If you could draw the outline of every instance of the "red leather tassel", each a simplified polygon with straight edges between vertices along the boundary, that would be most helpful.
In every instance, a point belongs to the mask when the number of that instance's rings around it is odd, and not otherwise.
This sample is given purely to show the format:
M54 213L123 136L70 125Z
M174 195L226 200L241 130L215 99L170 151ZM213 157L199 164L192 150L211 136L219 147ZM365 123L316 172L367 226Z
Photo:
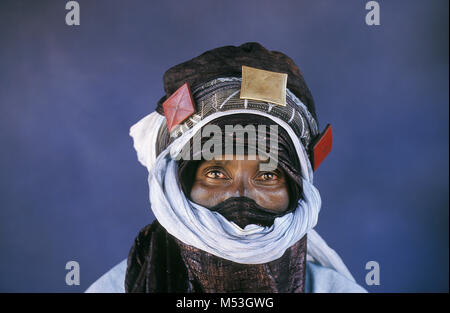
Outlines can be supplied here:
M332 148L332 128L330 124L328 124L325 129L316 142L313 147L312 160L312 166L314 171L315 171L330 152Z

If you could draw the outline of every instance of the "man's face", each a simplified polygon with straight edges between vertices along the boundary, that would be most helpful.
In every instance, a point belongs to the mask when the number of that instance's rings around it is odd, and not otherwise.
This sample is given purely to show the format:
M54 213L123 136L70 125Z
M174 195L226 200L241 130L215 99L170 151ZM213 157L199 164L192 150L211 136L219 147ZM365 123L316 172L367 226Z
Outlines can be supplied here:
M257 156L250 157L246 155L243 160L237 160L235 156L231 157L222 157L221 160L216 159L204 161L198 166L195 176L190 196L194 202L207 208L211 208L228 199L234 197L247 197L253 200L260 206L275 212L283 212L287 210L289 206L289 197L285 174L280 168L270 171L260 171L260 164L261 162Z

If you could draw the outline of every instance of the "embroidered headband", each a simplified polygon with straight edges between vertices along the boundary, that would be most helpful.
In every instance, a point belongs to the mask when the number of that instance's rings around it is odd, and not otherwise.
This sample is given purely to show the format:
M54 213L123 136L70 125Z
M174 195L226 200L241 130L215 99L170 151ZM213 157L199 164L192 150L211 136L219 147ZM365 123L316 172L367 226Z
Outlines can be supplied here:
M314 171L331 151L332 141L331 125L327 126L324 132L320 136L316 121L308 109L286 86L287 74L273 72L254 68L242 65L242 78L236 77L227 77L214 79L199 86L194 87L192 93L189 85L185 83L161 104L166 121L167 128L170 134L169 144L199 122L214 113L232 110L255 110L267 113L283 120L291 127L302 143L307 152Z

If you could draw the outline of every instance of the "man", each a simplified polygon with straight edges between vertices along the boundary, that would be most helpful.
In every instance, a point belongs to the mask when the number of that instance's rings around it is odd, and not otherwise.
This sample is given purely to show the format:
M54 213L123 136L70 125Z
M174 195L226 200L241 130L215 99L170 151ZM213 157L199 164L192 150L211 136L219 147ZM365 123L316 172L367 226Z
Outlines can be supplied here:
M142 230L137 237L128 258L103 276L89 288L88 292L336 292L366 292L355 281L340 258L313 229L316 224L321 205L320 194L313 184L313 173L331 149L331 127L327 126L324 132L319 132L313 99L298 68L291 59L279 52L269 51L257 43L248 43L238 47L230 46L214 49L168 70L164 76L165 97L160 100L156 111L139 121L130 131L139 160L149 170L150 201L156 220Z

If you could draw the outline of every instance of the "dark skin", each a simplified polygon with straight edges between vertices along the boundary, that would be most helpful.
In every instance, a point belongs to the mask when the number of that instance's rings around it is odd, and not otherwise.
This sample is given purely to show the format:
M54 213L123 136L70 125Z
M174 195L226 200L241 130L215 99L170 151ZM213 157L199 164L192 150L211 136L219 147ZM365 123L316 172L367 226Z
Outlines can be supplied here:
M232 197L240 197L244 196L254 200L259 205L269 210L276 212L283 212L287 210L289 206L289 197L286 179L284 172L278 168L272 171L260 171L260 161L257 156L252 158L245 155L244 160L238 160L234 155L230 161L225 158L203 161L197 169L194 182L190 195L192 201L205 207L210 208Z

